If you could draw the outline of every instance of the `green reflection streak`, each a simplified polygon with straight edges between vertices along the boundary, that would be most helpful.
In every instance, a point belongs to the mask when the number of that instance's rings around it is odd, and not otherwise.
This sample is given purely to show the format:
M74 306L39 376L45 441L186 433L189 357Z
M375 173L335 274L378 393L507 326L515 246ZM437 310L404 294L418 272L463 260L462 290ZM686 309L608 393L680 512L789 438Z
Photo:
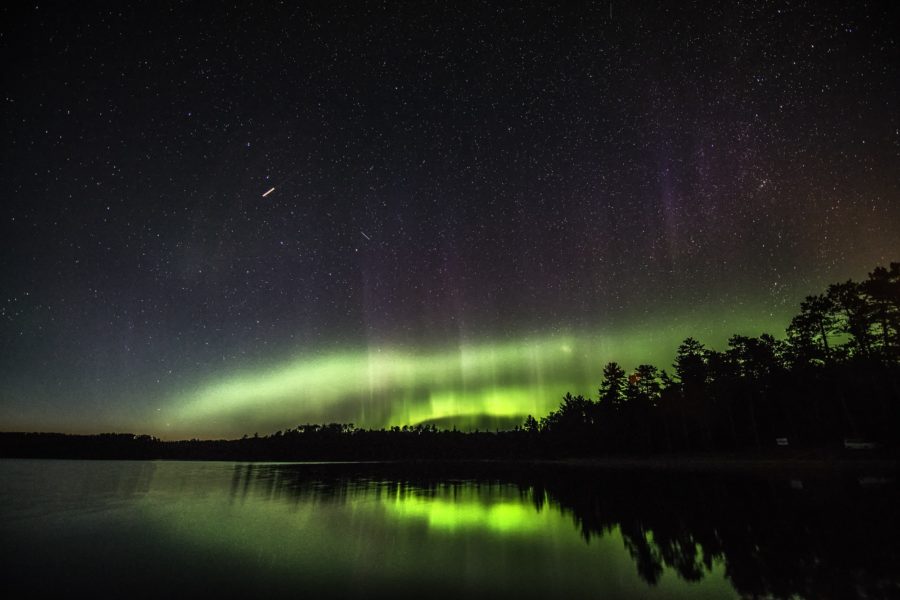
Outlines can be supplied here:
M156 423L165 436L176 437L181 432L188 435L238 435L256 430L266 432L307 422L351 422L363 427L380 427L438 421L442 427L457 424L465 428L478 423L478 417L498 417L510 422L530 414L541 417L557 407L565 392L595 395L604 363L614 360L629 368L648 361L666 367L678 343L689 334L709 332L709 321L705 326L681 322L678 326L656 325L614 334L562 334L495 342L467 343L450 349L378 348L322 354L310 353L272 367L233 372L172 397L167 410ZM745 326L736 332L753 330Z
M546 527L550 519L554 517L545 504L539 510L515 501L503 501L491 504L485 504L472 499L446 499L415 496L408 496L395 502L386 505L390 516L404 520L424 520L430 529L451 532L468 529L489 530L503 535L536 532Z
M138 503L140 524L151 527L151 539L163 540L189 557L204 556L208 564L230 564L265 574L266 579L308 590L330 590L332 595L373 595L402 586L461 593L477 589L484 595L562 597L720 598L736 596L724 576L724 565L717 562L699 583L681 581L668 567L656 587L641 581L618 525L586 544L572 518L546 497L538 509L534 495L507 484L455 484L426 489L373 483L320 492L314 485L300 492L248 471L235 485L229 465L159 462Z

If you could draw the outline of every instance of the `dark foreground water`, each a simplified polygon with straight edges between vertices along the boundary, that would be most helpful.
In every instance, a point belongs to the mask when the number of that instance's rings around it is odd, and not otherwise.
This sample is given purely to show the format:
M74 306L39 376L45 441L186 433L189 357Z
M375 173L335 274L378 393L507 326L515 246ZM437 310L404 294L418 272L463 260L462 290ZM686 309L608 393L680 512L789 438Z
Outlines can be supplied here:
M344 465L0 460L0 544L4 597L34 596L46 591L126 596L467 597L722 598L748 597L855 598L900 597L900 527L897 482L891 474L820 470L803 475L597 471L556 467Z

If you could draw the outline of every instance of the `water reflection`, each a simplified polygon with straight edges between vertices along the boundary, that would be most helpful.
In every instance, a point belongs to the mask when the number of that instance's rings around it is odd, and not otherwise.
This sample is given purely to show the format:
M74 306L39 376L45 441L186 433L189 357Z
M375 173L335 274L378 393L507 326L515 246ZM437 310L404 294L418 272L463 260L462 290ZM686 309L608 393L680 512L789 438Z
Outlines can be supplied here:
M723 564L726 578L741 596L784 598L857 598L900 597L900 521L896 508L900 503L896 479L893 475L815 473L785 476L734 474L597 472L583 469L529 468L510 473L508 467L481 466L474 475L470 467L445 466L436 474L431 466L417 470L387 465L347 465L343 467L299 465L241 465L234 468L232 491L237 495L271 499L292 498L298 502L374 503L383 506L391 519L422 523L433 532L486 531L510 536L543 530L554 512L570 517L585 542L619 535L639 577L652 587L670 569L684 582L699 582Z
M111 596L132 595L260 596L369 597L424 595L440 597L767 598L900 598L899 489L893 473L797 473L769 476L741 473L628 472L527 465L268 464L53 461L0 461L0 562L5 568L4 590L16 597L70 590Z

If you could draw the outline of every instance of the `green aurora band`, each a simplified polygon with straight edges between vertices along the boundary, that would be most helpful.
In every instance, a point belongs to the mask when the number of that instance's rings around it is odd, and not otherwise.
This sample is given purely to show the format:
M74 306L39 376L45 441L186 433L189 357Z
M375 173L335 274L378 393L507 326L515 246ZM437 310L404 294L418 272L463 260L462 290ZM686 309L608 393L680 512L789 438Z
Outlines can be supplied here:
M233 436L256 432L267 433L305 423L343 422L370 428L427 423L464 429L512 428L529 414L541 417L557 407L565 392L595 396L604 363L615 360L629 369L647 361L667 369L678 343L692 332L712 336L712 344L724 344L724 336L714 336L708 320L702 324L650 327L613 334L560 334L494 343L472 343L449 349L375 348L326 354L309 353L275 366L229 374L173 396L155 426L165 438ZM779 331L773 314L768 331ZM760 334L758 326L742 328Z

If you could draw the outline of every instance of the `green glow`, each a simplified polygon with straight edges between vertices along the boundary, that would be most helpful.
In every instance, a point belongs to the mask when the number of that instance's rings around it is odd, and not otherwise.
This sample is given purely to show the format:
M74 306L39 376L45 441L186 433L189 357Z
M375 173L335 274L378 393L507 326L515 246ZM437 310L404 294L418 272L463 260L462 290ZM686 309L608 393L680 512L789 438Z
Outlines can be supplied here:
M542 340L466 346L450 351L424 353L392 349L301 358L271 369L228 377L222 381L202 386L178 397L174 403L178 408L175 419L185 430L202 430L205 424L228 430L238 423L257 426L266 431L309 421L350 421L362 426L378 427L395 424L412 424L461 416L523 417L527 414L544 414L556 406L562 394L570 390L588 394L593 388L593 372L599 372L599 358L589 362L586 357L599 351L576 339L565 337Z
M489 595L521 597L622 597L661 598L736 597L724 577L724 566L718 565L699 583L687 583L668 570L657 586L642 582L617 526L586 544L572 518L548 498L537 509L534 496L513 485L465 482L426 488L394 482L375 482L332 489L282 487L278 475L262 469L224 463L159 463L138 463L145 471L134 496L134 512L128 515L129 532L138 522L147 534L140 539L164 542L187 561L197 556L264 572L267 579L305 590L329 590L332 596L380 596L380 590L396 589L396 581L410 582L411 589L437 590L438 595ZM61 468L63 481L76 478L68 464ZM61 527L72 526L69 511L60 517Z
M471 529L488 530L504 534L530 532L540 530L551 516L546 504L539 511L521 502L510 501L485 504L472 499L446 499L417 496L409 496L387 506L389 514L395 517L407 520L424 520L431 529L453 532L458 530Z
M239 435L255 431L269 432L307 422L351 422L366 428L435 422L441 426L490 427L487 423L515 424L529 414L541 417L557 407L565 392L595 396L604 363L614 360L630 368L647 361L666 366L679 342L688 335L699 335L710 329L710 318L703 324L681 322L679 326L647 325L629 332L566 334L492 342L462 344L457 347L423 349L388 347L320 354L308 353L272 367L230 373L172 397L166 410L156 420L165 437Z

